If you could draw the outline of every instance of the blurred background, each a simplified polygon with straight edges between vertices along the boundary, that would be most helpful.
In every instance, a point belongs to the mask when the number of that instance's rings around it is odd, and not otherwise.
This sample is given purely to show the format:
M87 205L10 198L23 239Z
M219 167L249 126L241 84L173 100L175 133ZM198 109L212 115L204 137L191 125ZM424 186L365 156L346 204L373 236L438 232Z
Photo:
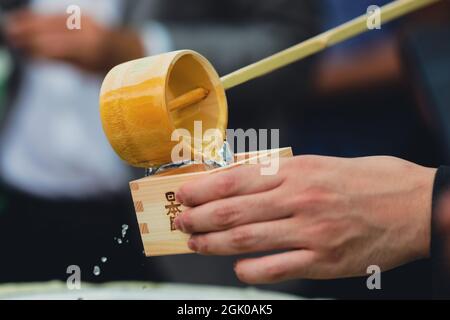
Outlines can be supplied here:
M143 172L130 169L114 154L102 131L98 108L98 95L102 79L110 68L119 63L141 57L179 49L193 49L205 55L222 75L308 38L366 12L368 6L389 3L381 0L261 0L256 3L250 0L209 1L205 0L59 0L1 0L0 5L0 187L0 283L66 280L68 265L80 265L83 281L100 282L133 280L217 285L243 287L234 275L232 266L236 257L207 257L192 255L144 258L127 181L143 176ZM449 161L450 148L450 1L443 2L372 31L308 59L229 91L229 128L280 129L280 146L292 146L295 154L315 154L348 157L376 155L392 155L434 168ZM426 298L430 295L432 270L430 261L424 260L382 274L382 290L368 291L363 278L328 281L292 281L260 288L311 297L358 298ZM81 29L69 30L66 25L69 5L77 5L81 10ZM101 273L93 272L94 265L101 265Z

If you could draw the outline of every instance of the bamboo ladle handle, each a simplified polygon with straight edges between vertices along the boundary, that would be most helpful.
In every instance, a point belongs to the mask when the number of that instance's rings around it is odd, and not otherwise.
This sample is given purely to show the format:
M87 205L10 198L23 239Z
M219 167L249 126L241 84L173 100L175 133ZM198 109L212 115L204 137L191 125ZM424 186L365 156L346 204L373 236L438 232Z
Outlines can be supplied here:
M199 102L207 97L209 93L209 90L205 89L206 88L199 87L184 94L176 98L169 102L168 108L170 112L187 107L188 106Z
M225 90L229 89L253 79L257 78L319 52L327 48L368 31L367 22L367 15L363 15L350 21L298 44L266 58L242 68L222 77L221 81ZM381 10L381 23L383 24L441 0L396 0L380 8ZM173 100L169 104L169 110L172 111L194 104L206 98L209 92L205 89L201 88L197 88Z

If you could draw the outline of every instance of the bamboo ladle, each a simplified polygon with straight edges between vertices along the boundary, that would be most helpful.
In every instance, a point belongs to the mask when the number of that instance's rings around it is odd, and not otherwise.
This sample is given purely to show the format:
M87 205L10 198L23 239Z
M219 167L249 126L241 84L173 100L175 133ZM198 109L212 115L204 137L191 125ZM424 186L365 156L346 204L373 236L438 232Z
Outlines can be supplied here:
M108 73L102 86L100 97L100 110L104 130L112 146L122 159L136 167L151 167L171 162L171 151L176 143L170 138L175 128L185 128L194 133L194 120L202 120L203 125L202 132L213 127L224 132L227 125L227 108L225 91L238 85L264 75L319 52L326 48L368 31L367 23L368 15L363 15L348 22L285 50L219 78L211 64L203 57L194 51L186 50L178 51L128 62L115 67ZM441 0L398 0L381 7L381 20L383 24Z

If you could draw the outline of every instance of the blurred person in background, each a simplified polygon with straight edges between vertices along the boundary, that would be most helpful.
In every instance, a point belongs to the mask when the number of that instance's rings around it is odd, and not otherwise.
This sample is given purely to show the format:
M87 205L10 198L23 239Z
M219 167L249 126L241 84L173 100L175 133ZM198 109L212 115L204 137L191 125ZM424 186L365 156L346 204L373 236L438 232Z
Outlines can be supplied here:
M98 111L98 92L104 73L115 64L146 55L144 43L138 33L120 29L122 14L118 1L36 1L4 2L2 30L4 42L10 49L15 63L15 72L11 78L1 126L0 145L0 176L5 192L5 207L0 222L4 231L0 236L0 245L4 258L0 268L0 278L3 282L22 281L34 281L67 278L66 270L69 265L79 265L82 271L82 281L103 281L113 279L140 279L144 277L143 259L138 238L129 232L120 246L114 238L122 238L122 225L134 226L126 186L132 172L115 156L102 132ZM72 4L80 5L81 13L81 30L69 30L66 25L69 16L65 9ZM101 257L107 257L108 262L99 276L93 274L94 266L100 264Z
M328 95L344 93L350 91L352 92L366 88L383 87L391 85L398 86L401 79L400 61L398 55L396 34L400 22L394 21L381 27L337 45L326 52L320 61L315 78L315 84L320 93ZM328 29L366 12L369 7L373 5L380 7L392 1L388 0L363 0L353 1L331 0L322 0L323 6L326 11L323 25L324 29Z
M0 219L0 251L3 257L0 269L0 281L32 281L67 278L66 269L69 265L80 265L84 281L143 279L147 270L152 276L148 279L230 284L228 276L222 276L221 265L231 265L232 260L202 260L195 257L171 257L148 260L145 269L140 240L128 189L128 181L137 176L112 151L102 131L98 110L98 94L104 74L116 64L141 57L178 49L193 49L205 55L222 74L255 61L307 38L315 33L314 13L316 1L259 1L256 6L253 1L181 1L61 0L33 0L29 1L3 1L2 26L4 45L9 46L16 69L11 78L0 129L0 177L3 184L5 203ZM245 122L245 127L277 128L288 118L286 110L302 96L299 89L294 97L282 91L296 78L307 79L307 63L267 77L265 81L257 81L230 92L230 127L238 127ZM69 15L65 9L76 4L81 8L81 29L70 30L65 26ZM99 276L92 273L93 267L99 265L101 257L108 258ZM156 270L159 265L166 273L166 277L160 277ZM266 87L278 94L260 94ZM298 85L305 90L309 87ZM122 230L126 231L122 240Z

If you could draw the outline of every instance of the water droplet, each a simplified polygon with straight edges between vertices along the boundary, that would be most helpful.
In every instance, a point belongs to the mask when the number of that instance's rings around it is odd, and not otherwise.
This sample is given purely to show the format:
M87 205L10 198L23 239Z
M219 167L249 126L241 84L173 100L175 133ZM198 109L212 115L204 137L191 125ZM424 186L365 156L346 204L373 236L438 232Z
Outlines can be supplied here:
M128 229L128 225L127 224L123 224L122 227L122 233L121 231L122 235L122 238L124 238L126 234Z
M122 239L118 238L120 239L117 239L118 244L122 244Z
M107 257L101 257L101 262L103 263L107 262Z
M93 274L96 276L100 275L101 272L100 267L96 266L94 266Z

